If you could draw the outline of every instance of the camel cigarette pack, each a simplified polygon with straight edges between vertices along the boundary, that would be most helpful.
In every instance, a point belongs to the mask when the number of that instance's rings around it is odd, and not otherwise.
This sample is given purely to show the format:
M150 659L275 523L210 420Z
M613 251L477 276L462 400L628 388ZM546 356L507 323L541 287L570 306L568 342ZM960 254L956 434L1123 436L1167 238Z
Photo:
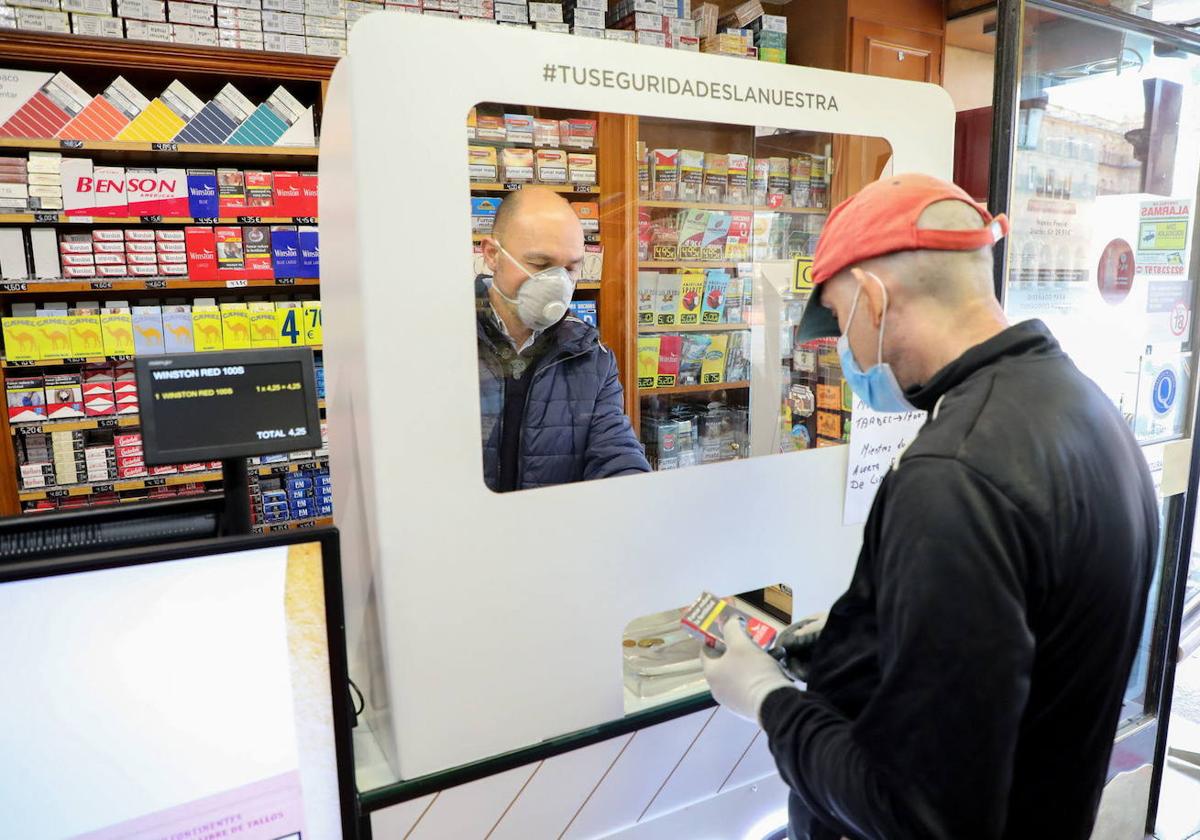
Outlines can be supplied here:
M706 274L701 319L701 323L708 324L716 324L722 322L725 306L725 296L729 281L729 274L722 270L709 269Z
M223 348L227 350L246 349L250 348L250 318L247 303L224 303L220 305L220 311L222 330Z
M37 335L38 329L36 317L9 317L0 319L3 332L6 358L10 361L36 361L39 356Z
M165 352L161 306L133 306L132 311L132 321L135 350L136 355L148 355L161 354Z
M276 329L274 304L268 301L255 301L249 303L250 346L254 348L273 347L278 347L278 335Z
M642 390L655 388L657 381L658 363L660 348L660 336L643 336L638 338L638 388Z
M679 296L677 326L694 326L699 324L705 285L705 278L703 273L694 271L683 272Z
M678 274L660 273L657 278L656 287L656 322L658 326L674 326L676 322L678 303L682 279Z
M41 309L37 311L37 337L39 357L43 359L56 359L69 357L71 353L68 312L65 308L61 310L51 309Z
M658 274L652 271L638 271L638 326L655 326L655 299Z
M762 649L769 649L775 639L777 632L774 627L739 610L726 600L705 591L682 613L681 624L686 631L699 639L709 647L723 652L725 645L723 627L730 619L741 621L748 636Z
M222 327L221 310L216 306L194 306L192 312L194 350L199 352L224 350Z
M165 352L169 353L188 352L193 352L195 348L193 344L191 307L187 305L167 305L162 307L162 330Z
M103 344L101 324L98 310L89 308L77 308L70 310L69 318L69 328L71 347L71 356L76 357L83 357L99 355L103 352Z
M105 307L100 310L100 319L103 345L105 355L113 356L120 355L132 355L136 351L134 346L131 311L127 308L119 308Z

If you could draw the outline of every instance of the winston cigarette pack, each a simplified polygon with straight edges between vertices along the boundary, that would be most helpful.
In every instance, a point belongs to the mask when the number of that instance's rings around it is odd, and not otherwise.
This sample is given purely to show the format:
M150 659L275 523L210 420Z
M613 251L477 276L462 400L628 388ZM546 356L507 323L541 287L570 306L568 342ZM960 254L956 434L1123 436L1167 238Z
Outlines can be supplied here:
M273 226L270 231L271 262L274 276L278 278L291 278L299 276L300 266L299 233L295 226Z
M683 612L681 623L685 630L702 641L708 647L723 651L725 645L723 627L730 619L742 622L747 635L761 648L768 649L775 640L777 632L772 626L743 612L730 604L727 600L719 598L711 593L704 592Z

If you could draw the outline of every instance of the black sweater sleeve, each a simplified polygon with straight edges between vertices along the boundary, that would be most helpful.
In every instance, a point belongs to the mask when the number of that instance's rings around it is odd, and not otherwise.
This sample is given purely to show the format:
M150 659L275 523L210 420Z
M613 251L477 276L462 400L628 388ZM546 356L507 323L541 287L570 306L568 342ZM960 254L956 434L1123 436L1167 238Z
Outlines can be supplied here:
M1027 624L1023 580L1030 543L1023 514L988 480L953 459L926 456L905 460L883 485L872 516L880 515L877 545L866 544L860 562L870 562L877 596L880 685L858 718L850 721L818 694L782 688L767 697L760 715L782 777L819 819L851 838L995 838L1003 835L1019 725L1028 696L1035 642Z

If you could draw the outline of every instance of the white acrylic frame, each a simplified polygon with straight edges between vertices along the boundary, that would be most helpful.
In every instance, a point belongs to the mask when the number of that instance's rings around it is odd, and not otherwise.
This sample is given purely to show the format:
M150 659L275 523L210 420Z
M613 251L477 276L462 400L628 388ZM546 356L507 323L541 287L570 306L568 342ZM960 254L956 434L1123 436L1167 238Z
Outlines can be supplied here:
M623 713L620 636L629 619L689 602L702 590L730 593L782 581L794 588L797 614L827 607L849 581L862 531L841 525L846 447L499 495L487 490L482 477L464 121L470 106L489 101L881 137L892 144L895 170L951 176L954 111L947 93L930 85L397 13L380 13L357 24L328 92L321 142L322 297L328 318L325 351L336 520L342 531L351 675L367 694L369 718L398 777L411 779L620 717ZM776 105L550 82L544 67L552 63L617 72L630 71L749 88L819 93L836 99L837 111Z

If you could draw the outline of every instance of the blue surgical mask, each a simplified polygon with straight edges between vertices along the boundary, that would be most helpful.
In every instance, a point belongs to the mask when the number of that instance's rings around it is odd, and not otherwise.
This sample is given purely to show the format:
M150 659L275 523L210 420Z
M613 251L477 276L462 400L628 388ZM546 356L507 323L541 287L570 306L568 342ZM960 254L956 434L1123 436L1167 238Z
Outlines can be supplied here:
M884 312L881 318L878 345L878 359L876 364L864 372L859 366L850 347L847 335L857 309L861 287L856 293L846 325L846 331L839 337L837 346L844 376L854 393L876 412L899 412L915 410L914 406L908 401L890 366L882 361L882 349L888 300L886 288L878 276L868 273L882 288Z

